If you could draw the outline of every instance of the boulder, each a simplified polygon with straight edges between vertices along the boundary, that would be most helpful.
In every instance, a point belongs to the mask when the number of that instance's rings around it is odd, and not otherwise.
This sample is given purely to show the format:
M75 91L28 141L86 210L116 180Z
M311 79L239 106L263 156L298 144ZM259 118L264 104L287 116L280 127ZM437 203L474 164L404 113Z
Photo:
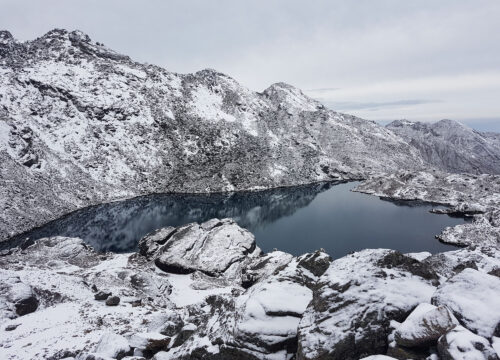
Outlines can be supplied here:
M159 250L154 262L162 271L173 273L184 274L201 271L212 276L219 276L223 274L227 276L241 276L240 263L249 257L254 257L260 255L260 250L256 246L254 236L248 231L240 227L231 219L213 219L201 224L189 224L178 228Z
M299 265L308 270L315 276L320 276L327 270L329 266L333 259L327 253L322 250L320 250L313 253L301 256L299 263Z
M427 347L436 343L440 336L444 334L459 323L446 307L442 306L438 307L426 303L418 304L418 306L398 328L395 332L394 337L398 345L405 347Z
M39 303L39 301L32 288L21 280L19 276L9 274L0 272L0 319L5 318L14 318L17 316L22 316L33 312L37 310Z
M440 286L432 297L432 304L439 306L443 305L449 308L460 323L470 330L479 335L490 339L494 334L497 327L500 322L500 308L499 304L500 294L500 278L475 270L467 268Z
M120 298L117 296L110 296L112 297L108 297L105 303L108 306L117 306L120 302Z
M131 347L146 351L156 352L163 349L167 347L170 341L170 337L168 337L159 333L153 332L149 332L147 333L139 333L133 334L130 338L129 343Z
M437 348L441 360L468 360L475 359L496 360L500 359L486 338L475 334L461 326L458 326L448 332L439 339Z
M449 278L457 274L463 270L469 268L485 272L495 271L495 269L500 268L500 252L496 248L485 246L469 246L469 247L453 251L448 251L441 253L435 254L425 259L424 263L428 264L430 266L440 275L446 278Z
M169 226L164 228L158 229L148 234L139 240L138 249L140 254L149 258L155 254L158 250L158 249L178 230L174 227Z
M354 253L332 262L328 269L319 279L313 291L313 298L299 323L297 360L328 359L358 359L364 356L386 353L391 320L403 321L411 311L421 302L428 302L435 290L436 274L429 268L419 261L392 250L378 249L373 250L369 249Z
M128 343L128 340L122 336L112 333L105 333L101 338L95 348L94 353L98 354L104 357L107 357L115 359L122 359L127 355L131 355L131 349Z
M103 290L99 291L94 295L94 299L97 300L105 300L111 296L113 294L109 291L101 291Z

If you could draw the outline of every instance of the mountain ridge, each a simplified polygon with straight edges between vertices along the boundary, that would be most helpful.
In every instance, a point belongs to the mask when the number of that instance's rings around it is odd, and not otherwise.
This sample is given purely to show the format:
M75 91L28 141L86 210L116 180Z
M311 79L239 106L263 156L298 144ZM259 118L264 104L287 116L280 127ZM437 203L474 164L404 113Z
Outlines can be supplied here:
M433 123L412 122L405 120L396 120L386 125L386 127L404 139L418 150L426 162L442 170L450 172L479 174L483 173L500 174L500 135L492 132L482 132L471 128L459 122L448 119L443 119Z
M7 30L0 33L0 188L0 240L40 225L84 206L153 193L168 192L224 192L298 185L323 181L361 179L377 173L428 168L418 150L393 132L373 122L330 110L295 87L284 83L274 83L262 92L251 91L232 78L215 70L205 69L192 74L178 74L154 65L139 63L92 40L84 32L55 29L32 41L18 42Z

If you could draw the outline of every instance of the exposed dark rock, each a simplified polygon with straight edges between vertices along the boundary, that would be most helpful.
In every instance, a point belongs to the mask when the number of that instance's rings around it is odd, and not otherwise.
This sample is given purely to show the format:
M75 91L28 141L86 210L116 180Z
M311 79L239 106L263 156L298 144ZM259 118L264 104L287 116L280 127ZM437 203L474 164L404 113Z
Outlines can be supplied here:
M95 300L105 300L112 295L112 293L108 291L101 291L103 290L99 291L94 295Z
M117 296L111 296L106 299L105 304L108 306L117 306L120 302L120 298Z
M437 348L441 360L458 360L475 359L496 360L500 359L497 354L486 339L473 333L461 326L458 326L451 330L439 339Z

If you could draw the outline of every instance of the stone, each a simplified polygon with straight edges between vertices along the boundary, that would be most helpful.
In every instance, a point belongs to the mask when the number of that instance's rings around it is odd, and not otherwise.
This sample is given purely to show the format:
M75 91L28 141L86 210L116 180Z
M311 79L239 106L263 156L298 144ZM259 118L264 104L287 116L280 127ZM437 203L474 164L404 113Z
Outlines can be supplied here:
M497 360L500 358L490 344L487 339L473 333L461 326L457 326L444 335L439 339L437 348L441 360L467 360L474 359Z
M439 306L446 306L458 320L463 325L468 329L479 335L490 339L494 334L497 326L500 321L500 308L499 304L500 294L500 278L475 270L468 268L456 275L440 286L432 297L432 304Z
M402 322L419 303L428 302L435 290L436 275L431 270L416 260L395 251L378 249L357 252L333 261L326 272L320 277L313 291L313 298L302 317L298 329L298 347L297 360L342 359L356 359L370 355L383 354L387 351L391 320Z
M117 359L122 359L127 355L131 355L131 349L128 343L128 340L122 336L112 333L105 333L101 338L95 348L93 352L106 357Z
M439 337L454 327L459 323L446 307L442 306L436 307L430 304L424 303L418 305L418 306L395 331L395 340L400 346L407 347L428 347L436 343Z
M94 295L94 299L97 300L105 300L113 294L109 291L101 291L103 290L99 291Z
M202 224L190 224L180 227L166 242L158 251L155 263L160 269L167 272L183 274L201 271L212 276L220 276L249 257L260 255L260 250L256 246L254 237L250 232L240 227L231 219L218 220L214 219Z
M105 302L105 304L108 306L117 306L120 302L120 297L116 296L111 296L110 298L109 296Z
M155 352L160 350L166 348L170 342L170 337L168 337L159 333L151 332L146 333L139 333L133 334L130 338L129 343L131 347L139 349L145 351L151 351Z

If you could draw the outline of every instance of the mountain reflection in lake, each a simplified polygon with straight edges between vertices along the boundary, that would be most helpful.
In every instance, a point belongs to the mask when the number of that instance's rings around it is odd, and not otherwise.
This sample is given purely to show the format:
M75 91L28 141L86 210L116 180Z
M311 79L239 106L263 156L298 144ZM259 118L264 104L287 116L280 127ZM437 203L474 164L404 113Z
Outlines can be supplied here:
M464 223L463 219L429 213L432 205L409 203L405 205L380 200L376 197L349 191L358 183L339 184L326 183L256 192L245 192L229 194L196 195L192 194L166 194L154 195L82 209L23 236L33 239L55 235L79 237L98 250L124 252L135 250L139 239L150 231L167 226L176 226L192 222L201 222L215 217L220 218L230 217L255 234L258 246L267 252L275 248L297 255L323 248L336 259L350 252L367 248L389 248L407 252L427 251L436 252L453 249L433 239L444 227Z

